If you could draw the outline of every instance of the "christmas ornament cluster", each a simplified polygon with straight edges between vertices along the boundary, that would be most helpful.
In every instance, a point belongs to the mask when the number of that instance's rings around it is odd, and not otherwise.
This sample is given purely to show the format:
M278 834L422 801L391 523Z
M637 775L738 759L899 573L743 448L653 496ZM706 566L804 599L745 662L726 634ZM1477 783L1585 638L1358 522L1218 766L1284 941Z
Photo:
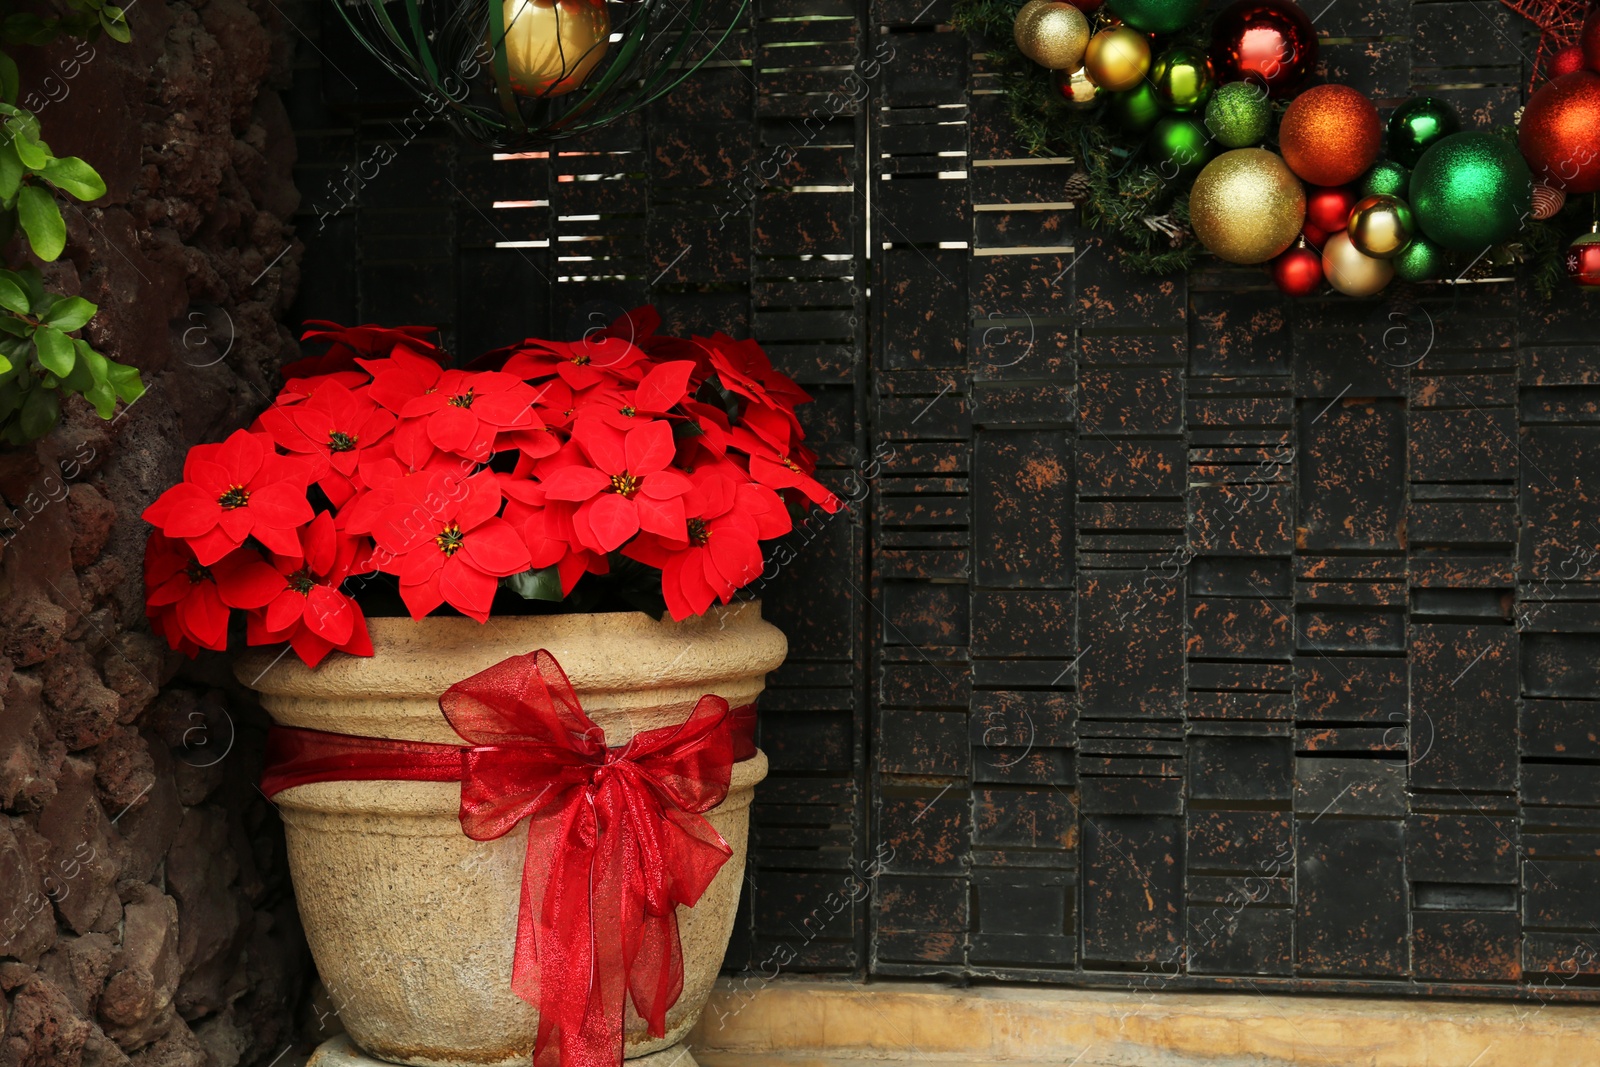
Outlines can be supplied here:
M1376 294L1395 279L1412 282L1461 278L1475 265L1516 263L1539 243L1555 251L1551 236L1571 197L1600 191L1600 8L1587 16L1576 44L1552 53L1548 81L1530 97L1516 130L1467 129L1448 102L1425 96L1406 100L1384 117L1369 96L1346 84L1311 84L1319 47L1313 23L1292 0L1239 0L1210 17L1202 0L1029 0L1015 11L1009 28L1018 53L1034 65L1007 82L1014 120L1036 150L1066 130L1080 142L1067 147L1083 168L1069 191L1089 223L1132 235L1134 265L1162 272L1188 265L1199 246L1229 263L1266 265L1277 288L1292 296L1309 296L1327 285L1352 298ZM1566 274L1576 285L1600 286L1600 225L1592 225L1561 258ZM995 0L959 0L957 24L994 33L1004 13ZM1039 67L1047 73L1049 90L1037 93Z

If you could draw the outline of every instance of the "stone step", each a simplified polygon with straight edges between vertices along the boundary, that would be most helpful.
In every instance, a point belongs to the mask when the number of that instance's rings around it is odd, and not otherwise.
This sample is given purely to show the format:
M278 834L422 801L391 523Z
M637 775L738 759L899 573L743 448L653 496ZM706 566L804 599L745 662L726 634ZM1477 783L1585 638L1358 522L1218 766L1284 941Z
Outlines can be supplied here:
M944 1067L990 1065L1050 1067L1600 1067L1600 1006L1529 1002L1213 993L1130 992L1001 985L955 989L928 982L888 981L867 983L780 978L773 980L723 979L688 1043L701 1067Z

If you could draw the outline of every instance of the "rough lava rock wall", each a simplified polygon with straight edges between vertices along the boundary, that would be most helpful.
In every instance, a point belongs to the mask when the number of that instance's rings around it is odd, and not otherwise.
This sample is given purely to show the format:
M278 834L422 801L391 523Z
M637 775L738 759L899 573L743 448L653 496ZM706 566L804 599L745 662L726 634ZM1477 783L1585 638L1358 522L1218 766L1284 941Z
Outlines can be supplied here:
M56 286L101 306L88 334L100 351L142 368L148 394L108 425L75 400L59 428L34 449L0 451L0 493L8 516L0 549L0 1035L0 1067L109 1067L120 1064L223 1067L267 1061L291 1039L292 1011L309 967L283 860L281 826L253 784L259 769L260 721L217 657L196 666L173 656L147 629L141 608L142 508L179 475L185 448L241 426L266 403L275 370L295 347L280 319L295 291L299 251L288 222L299 201L291 177L295 146L277 89L289 81L292 40L272 0L142 0L131 9L132 44L68 42L22 56L24 89L43 86L56 98L36 109L54 151L86 157L104 175L110 192L93 205L67 209L69 248L46 272Z

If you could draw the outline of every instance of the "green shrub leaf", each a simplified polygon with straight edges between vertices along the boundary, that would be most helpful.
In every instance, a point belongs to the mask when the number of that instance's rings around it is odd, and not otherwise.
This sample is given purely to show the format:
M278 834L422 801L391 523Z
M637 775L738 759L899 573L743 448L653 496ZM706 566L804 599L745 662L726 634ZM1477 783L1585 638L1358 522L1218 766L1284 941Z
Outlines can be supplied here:
M71 339L57 329L51 326L40 326L33 336L41 366L60 377L65 378L70 374L76 361L76 353Z
M19 92L19 72L15 61L8 55L0 52L0 98L7 102L14 102Z
M60 255L65 245L66 227L59 209L48 190L30 184L19 192L18 207L19 220L34 252L42 260L53 261Z
M81 297L69 297L59 300L43 317L46 323L64 332L70 332L80 329L97 313L97 305Z
M0 270L0 307L18 314L28 314L31 309L31 303L21 280L9 270Z
M50 160L44 167L41 173L45 181L81 201L92 201L106 194L106 187L102 178L88 163L78 157L64 157Z
M11 143L23 165L31 170L38 171L43 169L52 158L47 149L37 139L37 134L30 136L26 129L19 129L20 120L9 125L13 134Z
M142 396L145 390L137 368L116 363L108 359L107 376L117 396L126 403L131 404Z
M21 181L27 170L18 156L11 137L6 137L3 144L0 144L0 201L13 202L20 188Z
M19 427L24 440L37 439L50 431L59 420L59 405L56 395L53 391L42 388L36 388L29 391L22 404L19 419Z

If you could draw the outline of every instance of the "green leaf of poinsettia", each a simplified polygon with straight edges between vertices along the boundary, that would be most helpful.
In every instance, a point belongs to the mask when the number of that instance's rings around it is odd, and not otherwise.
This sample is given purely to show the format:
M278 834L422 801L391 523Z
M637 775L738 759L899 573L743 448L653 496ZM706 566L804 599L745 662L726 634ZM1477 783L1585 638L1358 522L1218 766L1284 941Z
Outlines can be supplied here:
M564 597L557 568L551 566L540 569L525 571L502 580L505 586L527 599L554 601L561 601Z

